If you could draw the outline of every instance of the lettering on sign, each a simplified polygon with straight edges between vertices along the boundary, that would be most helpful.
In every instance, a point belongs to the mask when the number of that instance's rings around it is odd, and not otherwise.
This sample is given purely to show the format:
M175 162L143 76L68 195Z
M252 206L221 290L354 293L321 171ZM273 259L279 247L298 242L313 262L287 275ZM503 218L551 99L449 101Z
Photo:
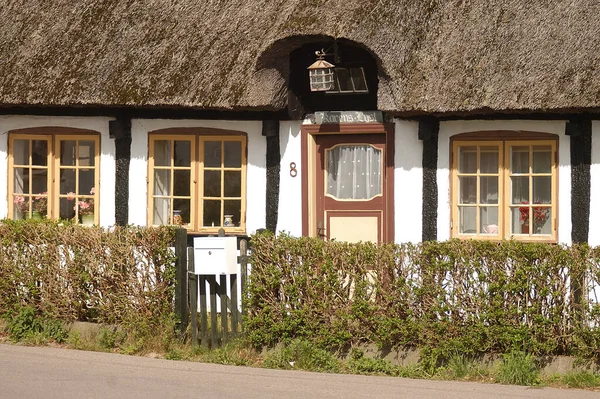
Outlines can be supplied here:
M328 111L326 112L317 112L314 114L314 118L310 118L311 122L317 124L333 124L356 123L383 123L383 117L381 111Z

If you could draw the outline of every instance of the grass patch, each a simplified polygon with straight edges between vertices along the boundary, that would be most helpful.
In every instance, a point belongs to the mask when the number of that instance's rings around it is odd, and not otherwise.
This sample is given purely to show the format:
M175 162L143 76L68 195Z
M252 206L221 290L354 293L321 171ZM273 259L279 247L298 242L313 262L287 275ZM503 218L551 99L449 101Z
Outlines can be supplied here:
M496 380L502 384L519 385L536 385L540 383L539 372L539 368L534 357L532 355L519 351L513 351L503 356L503 360L496 376Z
M574 371L568 373L561 378L561 383L566 386L570 388L589 388L600 387L600 375L592 373L588 371Z

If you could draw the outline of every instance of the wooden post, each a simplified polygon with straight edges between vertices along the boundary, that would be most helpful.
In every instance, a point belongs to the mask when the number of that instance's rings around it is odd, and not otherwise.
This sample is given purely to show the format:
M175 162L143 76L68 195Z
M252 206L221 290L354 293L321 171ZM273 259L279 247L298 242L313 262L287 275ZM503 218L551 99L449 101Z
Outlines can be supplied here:
M197 317L198 311L198 302L197 298L198 290L198 276L194 272L194 251L193 247L188 247L188 285L189 301L190 315L191 333L191 337L192 345L195 346L198 344Z
M201 336L201 345L208 348L208 341L209 343L208 334L208 317L207 300L206 283L207 281L206 276L202 275L198 276L200 293L200 308L201 318L200 322Z
M228 327L227 296L227 275L221 275L219 285L219 292L221 308L221 319L222 337L222 341L224 345L227 342L228 338Z
M247 274L248 255L247 240L243 239L240 242L240 255L237 261L240 263L241 279L242 303L242 323L241 328L242 334L244 331L244 325L243 320L245 313L244 301L246 293L245 294Z
M237 287L238 289L237 283L238 279L237 278L237 274L230 274L230 286L231 296L230 307L231 317L232 333L232 337L237 337L239 320L238 315L238 302Z
M177 326L180 333L184 333L188 324L188 310L187 305L188 301L187 294L187 231L183 227L176 230L175 241L175 253L177 257L176 266L175 306L175 313L179 321Z
M216 276L212 275L207 276L210 286L210 298L211 336L211 347L214 348L218 346L218 327L217 312L216 293L217 285L216 280Z

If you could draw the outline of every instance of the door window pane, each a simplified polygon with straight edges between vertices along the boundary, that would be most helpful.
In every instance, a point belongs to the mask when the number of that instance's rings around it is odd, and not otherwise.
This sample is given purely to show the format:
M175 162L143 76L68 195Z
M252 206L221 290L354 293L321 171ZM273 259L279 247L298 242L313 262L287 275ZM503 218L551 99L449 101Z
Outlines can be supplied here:
M43 193L48 191L48 169L32 169L32 193Z
M552 152L550 146L533 146L533 173L551 173L552 161Z
M95 171L92 169L79 169L79 187L78 194L87 196L92 194L92 190L95 185Z
M191 220L190 207L190 199L173 199L173 218L170 224L180 225L181 224L185 225L189 225ZM178 220L179 216L182 219Z
M532 176L533 184L533 204L551 204L552 196L552 182L550 176Z
M60 194L75 193L76 189L76 173L74 169L60 169L60 177L59 190Z
M227 215L231 216L232 222L232 227L239 226L240 222L241 210L241 200L224 200L224 219L227 219Z
M174 166L180 166L189 167L191 164L191 142L186 140L187 141L181 141L177 140L179 141L175 141L174 148Z
M60 145L60 166L76 166L76 140L61 140Z
M170 182L171 174L171 170L159 169L154 171L154 195L163 196L170 196L170 188L171 180Z
M190 189L191 177L190 170L174 170L174 196L190 196Z
M221 197L221 171L207 170L204 173L204 197Z
M326 150L326 193L338 199L352 199L356 200L365 199L370 199L382 193L382 151L369 145L341 145Z
M170 224L170 198L154 198L153 207L153 225L163 225Z
M516 177L512 176L511 179L511 195L512 203L515 204L525 203L529 203L529 177Z
M480 203L485 204L498 204L499 197L498 182L498 177L480 177Z
M476 187L477 178L473 176L473 177L460 176L459 179L459 204L477 204L476 192L477 194L477 185Z
M29 177L30 169L26 168L14 168L14 173L13 192L21 194L29 194Z
M224 197L241 197L241 171L224 171Z

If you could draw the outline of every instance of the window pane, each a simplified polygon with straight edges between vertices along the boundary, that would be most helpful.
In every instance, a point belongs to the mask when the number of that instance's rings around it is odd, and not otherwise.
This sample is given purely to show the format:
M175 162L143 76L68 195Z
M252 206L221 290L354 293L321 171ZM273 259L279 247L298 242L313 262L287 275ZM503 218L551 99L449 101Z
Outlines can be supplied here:
M75 217L75 198L73 197L72 199L62 197L64 198L60 198L59 203L59 217L62 219L71 219Z
M95 184L95 173L94 169L79 169L79 190L78 195L92 195L92 190Z
M95 161L94 157L95 153L95 141L79 141L79 166L94 166Z
M164 225L169 224L170 214L170 199L160 198L154 198L153 211L153 218L152 225Z
M38 213L43 217L47 216L48 210L48 197L47 192L43 192L37 194L32 197L32 211Z
M522 206L520 207L511 207L511 234L529 234L529 206Z
M521 146L515 146L511 148L511 164L510 173L529 173L529 147L527 146L519 147Z
M552 159L552 154L550 146L533 146L533 173L551 173Z
M459 206L459 232L465 234L476 234L476 215L477 207L465 207Z
M177 166L191 166L191 141L175 141L174 148L174 158L175 156L174 165Z
M170 184L171 170L158 169L154 171L154 195L165 196L170 196Z
M173 188L175 196L190 196L190 187L191 179L190 170L175 170L174 173L174 188Z
M39 166L47 166L48 162L48 141L44 140L32 140L32 165Z
M13 143L14 143L13 156L15 165L29 165L29 140L14 140Z
M75 166L76 162L76 140L61 140L60 145L60 166Z
M458 169L459 173L477 173L477 147L463 147L459 147L459 152Z
M367 89L366 83L362 68L350 68L350 71L355 90L358 91L366 91Z
M176 220L179 214L181 217L181 223L185 225L190 224L190 199L174 199L173 203L174 205L174 213L173 220L172 224L179 224L177 220Z
M228 215L231 216L232 226L240 226L241 204L241 200L224 200L224 214L225 214L224 218L227 218Z
M381 172L382 166L382 151L373 147L366 145L342 145L326 150L327 194L331 195L338 199L369 199L382 193L382 176Z
M30 198L25 196L17 195L13 195L13 220L20 220L25 219L28 215L30 204Z
M241 167L242 158L241 145L242 143L238 141L227 141L223 143L225 152L224 157L224 166L227 168L237 168Z
M480 177L480 203L485 204L498 204L499 195L498 184L498 177Z
M47 169L32 169L32 193L36 194L37 193L43 193L48 191L48 173Z
M154 166L171 166L171 141L165 140L155 140L154 143L154 155L153 153L154 161Z
M552 190L552 182L550 176L533 176L533 203L538 204L551 204L552 200L551 198Z
M529 177L511 177L511 195L512 203L515 204L525 203L529 203Z
M474 204L477 202L476 193L476 188L477 190L476 184L477 178L473 176L474 177L467 177L463 176L459 178L459 204Z
M498 207L480 207L480 233L485 234L495 235L499 234L498 219Z
M222 141L204 141L204 167L221 167L221 149Z
M14 192L20 194L22 193L29 194L29 176L30 170L25 168L14 168Z
M221 171L214 171L208 170L204 172L204 197L221 197Z
M335 71L336 77L339 84L339 91L342 92L349 92L353 91L353 87L349 71L345 68L336 68Z
M532 209L533 229L532 234L551 234L551 223L550 219L551 213L551 208L547 207L533 207Z
M493 174L498 174L498 168L499 152L498 147L493 147L487 146L480 148L480 173Z
M71 169L60 169L60 179L59 190L60 194L75 193L76 189L75 170Z
M224 171L224 197L241 197L241 171Z
M221 200L204 200L203 215L203 226L210 227L217 227L221 226Z

